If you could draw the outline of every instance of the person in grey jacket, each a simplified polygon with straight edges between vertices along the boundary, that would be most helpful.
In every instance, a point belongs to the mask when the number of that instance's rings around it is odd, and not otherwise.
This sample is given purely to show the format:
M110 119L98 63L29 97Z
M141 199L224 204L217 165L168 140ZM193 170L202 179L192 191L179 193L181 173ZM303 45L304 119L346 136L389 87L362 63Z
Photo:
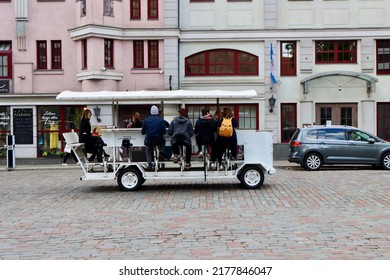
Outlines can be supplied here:
M170 124L168 129L168 133L171 137L171 144L174 155L173 161L177 164L180 151L179 145L184 145L186 148L186 162L185 169L189 169L191 166L191 159L192 151L191 138L194 134L193 127L191 121L187 118L185 109L183 108L178 111L178 116L174 118L174 119Z

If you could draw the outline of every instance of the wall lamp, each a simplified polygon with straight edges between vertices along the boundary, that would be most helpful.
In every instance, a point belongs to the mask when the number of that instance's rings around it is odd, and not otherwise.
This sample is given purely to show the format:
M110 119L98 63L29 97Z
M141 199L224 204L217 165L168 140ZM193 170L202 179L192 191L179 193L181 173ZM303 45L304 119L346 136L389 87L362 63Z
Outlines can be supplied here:
M272 93L272 96L268 99L269 101L269 108L270 106L269 112L271 113L273 112L273 108L274 108L276 101L276 97L275 99Z
M100 116L101 108L97 106L93 108L94 114L98 122L101 122Z

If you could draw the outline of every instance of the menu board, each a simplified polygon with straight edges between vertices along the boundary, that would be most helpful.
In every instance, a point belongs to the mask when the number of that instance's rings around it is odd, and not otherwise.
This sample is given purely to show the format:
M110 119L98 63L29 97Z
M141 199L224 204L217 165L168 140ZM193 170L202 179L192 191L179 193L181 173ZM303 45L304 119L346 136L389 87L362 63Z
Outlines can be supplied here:
M33 144L33 109L31 108L17 108L13 109L13 132L15 136L15 144Z

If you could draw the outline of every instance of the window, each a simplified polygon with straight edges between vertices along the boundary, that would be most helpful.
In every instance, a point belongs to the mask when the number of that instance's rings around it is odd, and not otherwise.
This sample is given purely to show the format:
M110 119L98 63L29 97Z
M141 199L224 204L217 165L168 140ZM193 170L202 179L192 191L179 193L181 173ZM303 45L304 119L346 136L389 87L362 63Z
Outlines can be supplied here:
M159 66L159 54L158 41L154 41L148 41L148 68L158 68Z
M239 127L242 129L255 129L257 126L257 116L258 118L257 111L257 107L253 105L239 105L238 112L238 117L240 125Z
M62 50L61 45L61 41L51 41L51 50L52 58L51 56L52 64L52 69L62 69L62 56L61 54Z
M281 106L281 141L282 143L286 143L290 141L290 140L297 128L296 121L297 117L296 108L296 104L294 103L282 103Z
M390 40L379 40L378 39L376 49L377 47L377 74L390 74Z
M87 61L87 41L88 40L84 39L82 41L82 69L87 69L88 64Z
M104 42L104 66L107 68L113 68L114 66L113 51L114 45L113 47L114 41L111 39L105 39Z
M114 15L113 10L113 1L111 0L104 0L104 8L103 6L104 12L103 10L104 16L112 16Z
M322 107L320 110L320 125L326 125L326 122L330 120L332 120L332 107Z
M148 19L158 19L158 0L148 0Z
M390 103L386 102L387 103L378 103L377 106L377 136L387 141L390 141Z
M341 107L340 110L340 123L341 125L352 126L352 118L353 120L352 113L352 109L354 108L348 107Z
M142 41L134 41L133 44L133 48L134 66L132 67L137 68L144 68L144 42Z
M11 42L1 42L0 40L0 78L12 79L12 47Z
M185 76L202 76L243 75L258 75L258 57L254 55L244 52L235 50L223 49L217 49L201 52L185 58Z
M316 63L357 63L357 41L315 41L316 55Z
M140 19L141 17L141 1L139 0L130 0L130 19Z
M37 69L47 69L47 42L45 41L37 41Z
M281 42L281 76L295 76L296 74L296 42L294 41L292 42Z
M62 136L61 138L62 133L71 131L73 128L77 133L79 130L79 122L80 122L83 110L83 106L38 106L37 109L38 131L37 135L38 139L38 157L55 156L59 156L64 146Z
M248 104L239 104L235 105L229 104L220 104L218 109L222 110L225 107L229 107L232 111L234 113L235 117L238 122L240 129L258 129L258 115L257 113L258 109L258 105ZM206 104L202 105L186 105L188 116L194 126L197 119L202 115L201 110L206 107L211 109L210 110L211 115L214 115L218 107L214 104L209 105Z

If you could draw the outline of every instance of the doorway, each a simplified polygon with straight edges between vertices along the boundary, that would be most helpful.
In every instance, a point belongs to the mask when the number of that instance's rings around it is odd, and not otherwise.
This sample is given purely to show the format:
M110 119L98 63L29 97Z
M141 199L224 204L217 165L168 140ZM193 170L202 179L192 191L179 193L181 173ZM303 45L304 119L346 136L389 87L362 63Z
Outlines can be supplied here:
M320 103L316 105L316 124L325 125L327 121L331 121L331 125L341 125L352 126L357 127L357 103Z

